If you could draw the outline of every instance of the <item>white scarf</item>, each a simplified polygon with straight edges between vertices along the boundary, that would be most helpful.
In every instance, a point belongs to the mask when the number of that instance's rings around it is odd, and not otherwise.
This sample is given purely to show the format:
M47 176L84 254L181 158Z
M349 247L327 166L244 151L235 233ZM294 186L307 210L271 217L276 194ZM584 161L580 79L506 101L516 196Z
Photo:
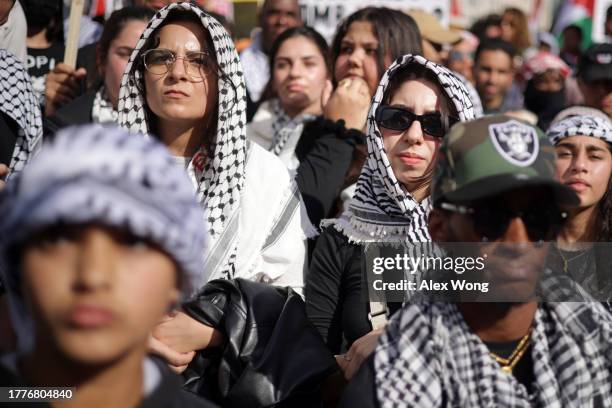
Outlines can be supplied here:
M466 121L474 118L473 104L463 82L448 69L417 55L405 55L394 62L384 74L374 96L368 117L368 133L367 137L368 157L357 183L356 191L348 209L337 219L323 221L322 226L332 225L352 242L358 243L373 242L431 242L427 226L427 218L430 208L429 198L418 203L397 180L384 147L383 139L374 119L377 111L383 100L390 78L401 68L409 64L419 64L424 66L435 74L441 87L453 103L461 121Z
M107 123L109 122L114 123L118 123L118 111L114 108L112 104L108 99L104 85L96 92L95 96L92 109L92 123Z
M11 174L22 170L30 157L36 150L42 140L42 120L37 98L33 90L30 78L23 66L17 58L3 49L0 49L0 111L8 116L18 124L19 130L11 162L9 166Z

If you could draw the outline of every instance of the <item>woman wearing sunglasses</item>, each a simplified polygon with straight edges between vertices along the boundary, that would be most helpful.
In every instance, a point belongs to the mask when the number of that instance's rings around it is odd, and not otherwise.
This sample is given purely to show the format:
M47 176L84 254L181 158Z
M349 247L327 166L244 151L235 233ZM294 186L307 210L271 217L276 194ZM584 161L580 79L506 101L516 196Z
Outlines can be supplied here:
M244 77L233 42L223 27L196 5L189 3L173 3L159 11L149 23L131 56L123 78L119 101L119 123L132 132L152 132L169 148L175 160L185 168L193 183L208 223L211 240L210 251L206 254L204 268L212 279L237 277L301 289L305 264L306 230L310 227L297 188L280 160L257 145L246 141L246 106ZM189 352L211 335L211 330L180 312L155 331L162 337L164 331L181 333L170 346L175 352Z
M609 303L612 299L612 277L609 272L612 260L607 242L612 242L612 125L603 112L588 108L581 108L577 112L575 107L560 113L566 118L553 123L546 134L555 146L557 157L557 177L566 185L575 191L580 200L580 204L568 212L568 218L557 239L557 246L550 251L549 260L555 271L567 274L597 299Z
M351 378L362 362L372 351L385 323L376 318L369 322L368 315L385 317L387 305L383 304L380 310L373 310L362 298L362 245L371 242L403 243L431 241L427 228L427 217L430 209L429 190L436 153L443 137L453 123L474 119L473 105L462 81L447 69L420 56L406 55L395 62L383 76L375 94L368 118L368 157L357 183L357 189L349 208L338 219L324 221L325 228L320 236L315 249L306 285L307 314L334 354L347 353L337 359L347 378Z

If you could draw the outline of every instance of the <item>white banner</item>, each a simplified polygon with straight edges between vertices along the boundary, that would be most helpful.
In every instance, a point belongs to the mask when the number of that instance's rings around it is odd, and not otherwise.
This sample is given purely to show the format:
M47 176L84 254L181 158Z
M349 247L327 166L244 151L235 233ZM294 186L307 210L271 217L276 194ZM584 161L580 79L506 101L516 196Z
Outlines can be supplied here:
M450 15L450 0L368 0L355 0L351 1L345 0L300 0L300 4L302 11L302 16L307 25L311 26L321 33L330 43L336 29L342 19L357 10L368 6L383 7L398 9L405 11L413 9L420 9L436 15L443 26L448 27Z

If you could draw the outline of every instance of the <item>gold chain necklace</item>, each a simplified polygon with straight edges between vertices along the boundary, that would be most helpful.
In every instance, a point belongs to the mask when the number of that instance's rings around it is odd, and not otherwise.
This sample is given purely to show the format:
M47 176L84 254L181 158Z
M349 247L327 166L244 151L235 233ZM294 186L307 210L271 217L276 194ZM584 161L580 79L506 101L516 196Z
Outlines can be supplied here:
M501 370L507 374L511 374L514 368L518 363L528 348L531 335L531 329L526 335L522 337L519 343L508 358L503 358L492 352L490 352L490 356L501 366Z
M586 253L588 251L580 251L580 253L568 259L563 256L562 251L557 245L556 247L558 252L563 262L563 271L566 275L568 272L569 262L574 260L580 257Z

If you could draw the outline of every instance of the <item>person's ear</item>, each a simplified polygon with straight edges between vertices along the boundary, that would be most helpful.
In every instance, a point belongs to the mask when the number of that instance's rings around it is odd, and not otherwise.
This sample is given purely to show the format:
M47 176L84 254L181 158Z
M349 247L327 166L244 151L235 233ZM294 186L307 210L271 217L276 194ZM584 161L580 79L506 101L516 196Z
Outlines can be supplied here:
M431 237L434 242L448 242L450 237L449 222L448 218L446 214L443 210L437 208L433 208L429 215L428 224L428 229Z

